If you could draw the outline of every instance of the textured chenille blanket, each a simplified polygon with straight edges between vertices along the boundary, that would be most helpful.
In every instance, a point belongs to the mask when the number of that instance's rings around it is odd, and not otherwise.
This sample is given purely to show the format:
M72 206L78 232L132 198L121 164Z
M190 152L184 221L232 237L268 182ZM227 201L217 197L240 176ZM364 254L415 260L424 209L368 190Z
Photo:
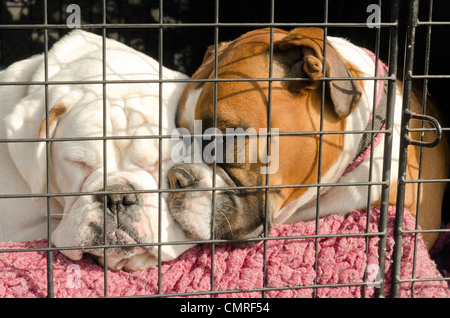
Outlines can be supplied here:
M367 230L367 213L355 211L346 216L332 216L319 220L319 235L331 235L317 239L303 237L316 234L315 222L303 222L290 225L275 225L269 236L275 239L262 242L250 247L240 248L229 245L218 245L214 247L213 291L231 291L224 293L218 293L215 297L262 297L261 291L252 291L252 289L265 289L265 297L373 297L379 287L378 247L380 240L378 236L363 236L354 234L378 232L379 208L371 211ZM107 271L107 296L170 294L189 293L195 297L211 297L200 292L211 291L211 245L205 244L190 249L175 260L162 263L160 274L157 266L141 272ZM29 242L0 244L0 293L0 297L47 297L47 257L45 251L21 252L5 252L6 249L47 248L47 240ZM400 283L399 297L450 297L448 281L442 280L442 275L429 255L420 235L417 240L415 265L414 263L414 237L412 233L403 237L401 260L401 279L421 279L436 278L441 280L426 280ZM58 252L53 252L53 288L55 297L104 297L104 270L88 257L76 262L71 261ZM385 274L385 296L390 296L390 290L394 240L392 236L395 208L391 207L389 211L388 233L386 245ZM414 230L414 218L405 209L404 218L404 229ZM335 234L353 234L346 237ZM315 290L308 285L320 286ZM160 276L160 291L158 282Z

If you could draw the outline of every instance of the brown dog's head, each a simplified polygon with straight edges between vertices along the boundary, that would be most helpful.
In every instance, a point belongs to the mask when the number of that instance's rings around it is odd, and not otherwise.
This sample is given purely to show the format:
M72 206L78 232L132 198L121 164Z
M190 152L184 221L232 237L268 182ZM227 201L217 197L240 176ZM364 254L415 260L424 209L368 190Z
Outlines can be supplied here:
M323 31L319 29L296 29L289 33L278 29L273 29L273 60L270 64L270 28L250 32L233 41L219 44L217 55L213 46L209 48L201 65L191 78L212 80L189 83L179 104L177 115L177 126L192 134L204 134L203 138L194 138L193 149L197 149L196 154L170 170L168 175L171 188L183 191L170 193L169 203L170 213L194 239L210 239L213 228L216 239L228 239L237 240L260 236L263 232L265 223L270 228L273 218L277 211L305 192L308 187L272 187L266 191L264 185L283 186L317 183L319 164L319 134L279 135L284 133L313 132L324 130L341 131L345 126L345 120L360 97L362 91L355 80L318 81L324 77L352 78L351 68L328 42L326 46L326 59L324 59ZM322 147L321 174L326 173L343 149L343 136L339 134L323 135ZM324 110L321 116L322 100L322 82L325 86ZM219 189L212 191L192 191L192 189L205 189L213 186ZM268 119L270 119L270 132L275 133L268 142ZM272 77L279 81L267 81L271 69ZM215 55L219 69L215 70ZM258 186L252 189L240 187ZM219 82L213 82L217 75Z

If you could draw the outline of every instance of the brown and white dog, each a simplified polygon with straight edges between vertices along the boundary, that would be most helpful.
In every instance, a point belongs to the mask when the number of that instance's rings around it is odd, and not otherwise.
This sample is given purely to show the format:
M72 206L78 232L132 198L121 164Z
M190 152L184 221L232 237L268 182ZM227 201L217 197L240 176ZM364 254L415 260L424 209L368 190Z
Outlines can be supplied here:
M319 160L319 130L344 132L365 130L371 121L374 99L374 80L343 80L327 81L323 113L321 119L322 82L318 80L325 76L343 78L375 76L375 62L367 51L341 38L327 36L326 55L324 60L323 29L308 28L289 31L273 29L273 51L272 78L282 79L272 82L271 97L270 126L279 130L280 135L271 138L271 161L277 161L278 169L269 175L269 185L287 187L273 187L268 192L268 220L265 219L265 190L260 187L251 189L235 189L244 186L266 186L266 175L262 172L266 163L259 160L250 163L249 157L243 162L220 163L216 165L215 187L214 218L215 238L238 240L263 235L264 224L297 222L315 219L316 212L317 188L305 186L288 187L292 185L317 184L320 168L320 183L344 183L369 182L370 156L363 157L355 168L354 162L361 151L362 134L323 134L321 160ZM269 79L270 29L259 29L245 34L233 41L218 44L218 68L215 73L214 47L210 47L193 79L214 79L216 72L220 82L198 81L188 84L178 106L176 125L194 133L195 120L201 120L202 132L213 127L214 121L223 133L228 128L268 128L269 81L245 81L245 79ZM181 191L171 193L169 199L170 213L193 239L211 239L212 201L211 191ZM369 201L372 207L380 204L381 186L372 186L369 200L367 186L322 186L320 190L319 216L324 217L333 214L345 214L357 209L366 209ZM168 176L171 188L195 189L212 187L213 183L213 168L210 163L180 163L170 169ZM440 227L441 208L445 185L441 183L421 183L420 211L419 222L422 229L436 229ZM449 147L442 140L437 147L423 150L422 179L448 178ZM395 102L390 192L390 204L396 204L396 183L398 171L402 93L402 83L398 80ZM381 182L384 149L384 137L373 148L372 182ZM244 148L231 144L224 144L225 150L231 148L235 158L244 151L248 156L265 150L262 143L251 143L247 137ZM418 179L419 147L409 147L407 174L409 180ZM405 204L412 214L416 214L417 184L407 184ZM411 99L411 111L420 112L421 97L414 93ZM436 238L437 233L425 233L424 238L430 248ZM439 118L434 107L430 102L426 111L431 115ZM425 140L433 140L435 135L426 133ZM418 128L421 122L411 122L410 127ZM305 78L308 80L282 80L287 78ZM378 87L383 89L384 81L378 81ZM282 133L304 133L296 135L282 135ZM229 83L222 79L238 79ZM418 140L418 132L411 137ZM215 105L218 115L214 119Z

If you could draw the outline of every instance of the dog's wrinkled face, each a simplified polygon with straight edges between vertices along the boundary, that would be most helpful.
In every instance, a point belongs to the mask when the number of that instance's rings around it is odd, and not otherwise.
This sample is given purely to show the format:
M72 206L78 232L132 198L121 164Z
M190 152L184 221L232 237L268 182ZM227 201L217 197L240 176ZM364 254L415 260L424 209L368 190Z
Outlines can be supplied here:
M40 219L37 226L24 235L33 239L46 237L47 231L51 233L51 242L65 255L74 260L80 259L85 252L98 256L101 263L112 269L140 270L176 257L193 245L169 244L174 241L185 241L189 239L169 214L163 189L167 189L166 173L171 163L170 151L173 140L158 135L169 135L175 128L174 120L177 105L186 85L182 82L172 82L173 79L188 79L186 75L161 66L159 62L119 42L80 30L74 30L53 45L46 56L41 55L19 62L7 70L5 80L32 81L50 80L55 84L44 88L40 85L21 86L11 92L11 97L5 100L6 116L2 119L7 137L12 140L19 139L40 138L41 142L9 142L7 148L19 175L23 178L25 191L37 196L34 200L39 201L43 194L52 193L48 201L52 220L47 219L47 209L42 209L48 202L35 204ZM163 83L147 82L156 79L170 80ZM41 231L49 221L51 229ZM104 84L90 83L107 80ZM50 141L41 138L55 139Z
M250 32L231 42L223 43L218 46L217 78L222 79L238 79L233 82L226 81L189 83L179 104L176 123L178 127L188 130L195 135L214 132L214 125L223 135L230 130L257 133L258 137L247 135L240 145L234 138L220 137L215 140L223 148L215 153L216 171L214 176L213 166L207 159L211 138L203 141L200 148L203 162L189 162L174 166L168 173L171 188L187 190L213 187L213 176L217 187L227 187L258 186L251 189L214 190L214 199L211 191L188 191L172 192L169 197L169 209L171 214L192 237L199 239L210 239L214 223L214 238L238 240L260 236L265 228L269 231L275 213L307 191L306 187L289 187L269 189L267 201L265 187L267 171L269 175L269 185L312 184L317 182L318 171L319 135L281 136L273 135L269 143L264 134L268 132L268 118L270 117L271 132L287 133L310 132L319 131L322 121L324 130L344 130L345 118L350 112L360 94L352 81L327 82L327 97L324 102L326 110L321 118L321 82L317 80L323 77L323 31L318 29L298 29L289 33L275 28L273 35L273 63L270 69L270 29L264 29ZM323 140L323 152L334 155L322 157L321 168L323 174L329 170L342 150L343 137L339 135L324 135ZM330 44L327 50L326 68L327 76L336 77L349 77L350 73ZM200 67L194 75L195 79L215 79L214 47L210 47ZM277 81L248 81L244 79L260 79L269 78L271 68L273 78L303 78L303 80ZM245 156L244 160L237 160L241 154Z
M126 247L127 244L152 243L158 242L158 209L161 209L161 241L177 240L177 229L168 216L167 206L163 198L159 199L157 192L138 192L158 189L159 157L159 140L150 138L129 139L125 137L158 135L158 102L146 103L142 96L131 96L108 105L107 114L107 136L124 137L119 139L107 140L105 146L103 140L63 141L53 142L50 149L52 166L51 181L52 191L58 193L95 193L94 195L64 196L57 198L64 210L60 224L52 233L52 243L58 247L81 246L86 248L61 250L63 254L74 260L80 259L83 253L88 253L98 256L100 263L104 263L104 249L99 247L105 244L116 246L106 249L107 255L106 265L111 269L140 270L156 264L158 255L158 246L148 246ZM55 138L103 137L102 101L98 101L74 107L58 119L54 134ZM170 153L169 141L162 140L162 154ZM164 255L172 253L162 248L162 260L178 256ZM166 169L167 155L161 156L162 171ZM60 108L65 105L57 105L50 113L50 117ZM104 151L106 151L106 166L104 166ZM104 179L107 183L104 189ZM168 128L163 125L164 131Z

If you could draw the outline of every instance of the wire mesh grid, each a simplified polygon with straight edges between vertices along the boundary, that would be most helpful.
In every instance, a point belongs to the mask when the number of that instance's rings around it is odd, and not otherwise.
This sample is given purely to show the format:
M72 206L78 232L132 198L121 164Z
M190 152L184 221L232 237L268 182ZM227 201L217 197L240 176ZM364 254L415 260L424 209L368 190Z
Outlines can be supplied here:
M267 252L267 242L276 239L300 240L305 239L315 239L315 271L318 264L318 243L320 238L357 236L366 238L366 255L369 237L379 237L379 271L383 274L386 255L387 219L390 191L397 185L391 183L391 173L394 109L397 73L397 65L400 61L399 46L402 26L399 20L400 1L377 2L378 6L388 13L375 29L367 30L367 21L361 22L335 22L330 20L330 4L328 0L323 0L320 12L321 20L306 22L277 22L278 0L265 1L268 13L267 22L224 22L220 19L224 1L210 1L210 16L201 22L192 21L192 12L198 4L185 1L100 1L81 3L82 10L89 8L89 18L79 28L93 31L102 36L103 79L94 81L53 81L48 78L48 53L52 43L67 31L64 12L69 3L44 1L38 3L21 1L7 1L2 4L3 14L17 10L29 10L30 24L19 19L15 24L6 19L0 25L2 36L2 67L12 63L8 54L10 48L5 46L14 31L23 31L29 37L40 40L29 42L30 51L44 51L45 77L42 82L4 82L0 85L36 85L45 87L46 119L49 115L48 88L52 85L98 84L103 86L103 137L68 138L2 139L0 143L20 143L25 142L46 143L46 191L40 194L0 194L0 199L43 198L47 199L47 237L51 237L51 199L68 196L102 195L105 201L108 194L141 193L157 193L161 202L163 193L193 191L209 191L212 195L211 238L215 238L214 224L215 198L216 191L256 189L265 191L264 213L266 222L263 237L248 238L244 241L263 241L264 247L263 271L266 278ZM110 136L106 129L107 100L106 85L112 84L155 83L159 85L159 112L161 117L163 102L163 84L169 82L177 83L188 82L212 83L214 87L214 107L213 126L217 127L217 98L218 84L222 82L259 82L264 81L268 83L267 148L271 147L272 85L275 81L303 80L299 78L277 78L273 76L273 62L274 28L292 29L298 27L319 27L324 29L324 60L327 58L327 39L329 32L365 29L370 32L373 42L369 45L375 53L375 71L372 77L354 78L358 80L374 82L373 104L375 105L377 86L386 81L387 85L387 109L384 129L378 129L373 125L367 130L343 131L328 131L323 128L323 114L325 106L325 83L330 80L339 81L347 78L322 78L321 124L318 131L281 133L276 136L317 136L319 141L317 182L309 184L270 185L270 174L265 174L265 185L251 186L222 187L216 185L216 162L212 164L212 188L182 189L153 189L114 192L107 189L108 157L103 155L103 190L98 192L55 193L51 188L50 147L52 143L95 140L103 142L103 153L107 154L107 140L159 139L159 158L161 163L162 140L173 136L162 134L161 118L158 135L137 136ZM321 190L325 187L344 187L348 186L367 187L367 206L371 205L373 187L381 187L380 209L381 217L378 232L369 231L368 224L365 233L324 235L318 233L319 215L315 217L316 233L312 235L285 237L269 237L268 219L269 193L270 189L293 188L317 188L316 212L320 210ZM194 36L177 35L176 31L205 31L214 46L214 69L218 70L218 47L224 32L227 36L230 29L240 34L246 29L270 27L269 77L263 78L222 79L215 70L212 79L167 80L162 78L162 67L168 65L190 74L203 56L185 50L181 56L172 50L184 50L179 47L172 48L171 40L184 38L197 44ZM384 136L383 166L381 181L373 181L372 171L373 159L373 146L370 153L370 171L366 182L350 183L324 183L321 177L323 138L329 135L343 135L347 134L368 134L372 146L377 133ZM433 0L428 3L428 15L424 20L418 19L419 1L408 1L408 15L406 23L408 47L405 58L405 85L403 91L404 101L409 101L412 90L411 81L415 79L424 81L423 106L425 110L428 80L437 79L450 79L449 75L429 75L432 27L447 26L450 22L432 21ZM105 42L111 35L131 43L154 56L159 62L159 76L158 80L134 81L106 80L106 67L108 57ZM400 283L410 283L413 291L415 282L430 280L450 280L446 278L421 279L413 277L400 280L401 253L400 247L403 235L427 232L418 228L418 211L415 231L401 230L402 214L397 212L392 280L392 296L398 296ZM92 246L54 247L49 240L46 248L1 250L1 253L43 251L47 253L47 297L54 297L53 274L53 255L55 251L67 249L102 249L106 265L108 257L108 249L122 246L108 244L105 234L103 244ZM213 297L218 294L248 292L249 290L217 290L214 285L214 256L215 244L231 242L223 239L195 240L188 243L209 244L211 248L211 269L210 290L199 292L176 294L165 294L161 292L161 261L159 261L158 294L143 297L190 296L207 294ZM326 287L353 286L361 287L363 297L367 288L375 283L380 287L375 290L378 297L384 297L385 280L382 274L376 282L368 281L367 272L361 282L349 284L321 284L316 281L309 286L270 287L264 282L263 287L251 290L260 292L263 298L268 291L276 289L290 289L313 288L314 297L318 289ZM413 73L415 29L426 28L425 73L418 75ZM423 180L419 172L418 180L398 180L398 194L397 211L403 211L405 185L411 184L446 182L450 180ZM131 22L121 19L120 12L125 12L128 6L135 12L144 8L153 16L150 24L146 17ZM399 175L405 174L408 140L404 138L401 145ZM180 11L186 11L189 18L182 20L167 17L164 12L172 10L174 6ZM158 242L129 244L129 247L160 246L167 244L182 244L186 242L162 243L160 232ZM128 36L137 32L142 32L150 37L149 44L142 40L134 40ZM379 76L378 63L382 58L388 61L385 76ZM104 296L108 298L108 271L105 265L104 274ZM422 141L425 132L437 130L423 127L420 129ZM402 129L408 130L408 120L403 118ZM49 136L49 120L46 120L46 136ZM31 13L40 11L37 22ZM102 216L106 219L107 208L104 204ZM159 167L159 184L162 184L162 171ZM428 232L445 232L450 230L433 229ZM158 214L161 221L161 204L159 204ZM408 102L404 102L404 110L409 108ZM180 45L187 45L183 39ZM421 195L419 190L417 206ZM106 221L103 230L106 234ZM449 129L444 126L443 133ZM55 18L55 11L60 15ZM415 235L416 244L419 236Z

